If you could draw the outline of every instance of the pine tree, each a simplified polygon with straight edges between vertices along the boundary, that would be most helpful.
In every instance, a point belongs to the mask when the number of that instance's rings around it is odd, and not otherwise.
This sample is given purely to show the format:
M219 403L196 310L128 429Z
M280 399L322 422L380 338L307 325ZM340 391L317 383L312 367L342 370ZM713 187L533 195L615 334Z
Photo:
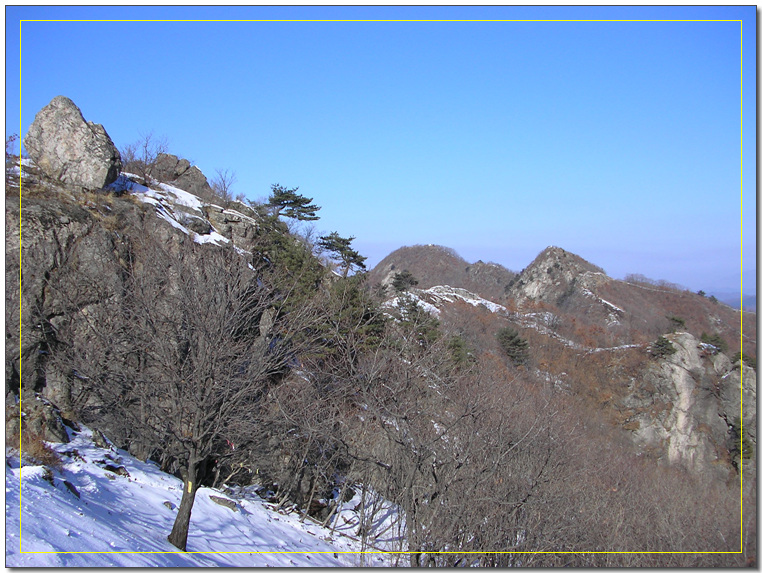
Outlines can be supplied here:
M292 189L288 189L278 184L271 185L272 194L268 202L268 206L273 207L276 217L281 215L301 221L312 221L317 220L320 218L315 214L321 207L312 204L312 198L308 198L297 193L298 187Z
M528 342L520 337L517 331L509 327L505 327L500 329L497 333L497 338L500 345L504 351L515 365L520 365L525 363L528 358Z
M364 262L367 258L362 256L355 250L351 248L351 243L355 237L344 238L339 236L337 232L333 232L328 235L320 237L317 244L320 248L331 253L329 257L338 262L343 269L343 276L345 279L353 266L361 270L366 270Z
M418 284L418 280L406 269L400 272L395 273L392 283L393 288L398 292L403 292L409 289L409 288Z
M677 350L675 348L671 342L663 336L659 336L655 342L651 345L650 352L653 356L660 358L675 354Z

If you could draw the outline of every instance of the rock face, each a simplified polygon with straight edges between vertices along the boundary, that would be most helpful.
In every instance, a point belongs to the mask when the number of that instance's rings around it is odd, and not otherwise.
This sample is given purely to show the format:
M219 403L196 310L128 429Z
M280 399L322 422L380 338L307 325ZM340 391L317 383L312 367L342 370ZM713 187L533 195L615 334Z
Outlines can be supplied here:
M585 291L612 280L600 268L588 262L576 255L560 248L550 246L538 255L532 263L518 275L511 285L511 294L519 300L530 299L563 306L571 297L578 294L584 296Z
M66 412L71 408L68 377L49 363L52 350L60 343L59 334L79 320L77 310L83 310L97 317L101 311L101 303L123 291L122 261L129 257L130 245L123 234L109 231L104 225L103 214L66 197L61 186L61 194L47 196L6 198L6 393L20 393L23 399L32 394L42 394ZM140 207L129 201L113 201L107 217L125 227L138 226L140 219Z
M742 378L740 364L734 366L725 354L714 351L707 345L703 345L689 333L683 332L665 335L675 348L675 354L653 361L641 380L635 381L623 404L630 412L630 427L636 442L660 452L666 452L665 461L681 464L703 473L713 473L725 478L729 469L726 457L731 437L730 430L736 420L743 416L744 434L756 442L756 375L752 368L744 368Z
M207 198L212 196L213 192L206 177L198 167L191 165L189 161L185 159L181 159L174 155L163 153L158 155L152 173L156 179L169 183L176 187L189 192L201 198Z
M37 113L35 119L23 141L25 147L31 159L50 177L68 184L90 190L100 189L116 180L121 168L121 159L118 151L102 125L86 122L79 108L67 97L57 96L50 103Z
M59 409L46 400L38 397L27 396L29 397L21 402L21 410L23 414L23 422L18 403L6 402L6 436L11 440L18 439L19 432L26 432L38 437L43 440L51 442L68 443L69 439Z

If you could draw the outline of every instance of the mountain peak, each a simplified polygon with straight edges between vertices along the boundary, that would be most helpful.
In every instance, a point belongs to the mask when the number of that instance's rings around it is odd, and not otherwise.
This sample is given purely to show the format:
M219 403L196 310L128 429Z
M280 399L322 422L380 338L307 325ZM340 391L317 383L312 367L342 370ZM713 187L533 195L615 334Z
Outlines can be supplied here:
M556 246L549 246L540 253L516 278L511 287L512 293L519 298L526 298L556 303L571 292L576 287L588 288L611 280L605 273L603 269L587 261L581 257Z
M374 267L370 273L370 282L385 286L390 285L397 273L408 270L418 282L418 288L425 289L435 286L447 285L458 288L464 288L481 296L493 300L503 297L507 285L516 274L498 264L481 262L469 263L453 249L439 245L428 244L401 247L388 255Z

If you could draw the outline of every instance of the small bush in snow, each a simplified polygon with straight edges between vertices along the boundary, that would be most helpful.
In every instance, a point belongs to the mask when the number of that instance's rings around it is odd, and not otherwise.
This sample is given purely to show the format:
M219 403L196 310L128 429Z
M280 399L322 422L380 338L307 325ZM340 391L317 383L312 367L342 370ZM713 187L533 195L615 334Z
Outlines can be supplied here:
M63 465L62 461L58 453L51 448L43 439L41 435L27 430L22 430L20 436L14 436L16 444L20 444L20 450L27 462L38 465L47 466L56 469L61 469Z

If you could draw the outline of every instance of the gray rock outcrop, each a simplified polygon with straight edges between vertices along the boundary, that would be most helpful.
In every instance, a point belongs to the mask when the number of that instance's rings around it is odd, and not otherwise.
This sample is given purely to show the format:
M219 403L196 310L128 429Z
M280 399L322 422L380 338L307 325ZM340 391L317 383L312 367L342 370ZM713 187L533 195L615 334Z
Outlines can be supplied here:
M202 198L209 198L213 196L213 191L206 177L198 167L192 166L188 160L179 158L171 154L162 153L158 155L152 170L153 176L160 181L164 181L178 188L191 193Z
M557 305L563 308L565 300L575 296L584 298L586 291L607 283L611 281L602 269L574 254L557 247L550 246L538 255L532 263L521 272L511 286L511 292L520 302L529 299Z
M102 125L85 121L80 109L66 96L57 96L49 104L39 111L23 141L24 146L33 162L48 176L67 184L89 190L97 190L115 181L121 169L121 161L120 154Z
M11 443L19 439L20 434L25 433L27 437L35 436L42 440L61 443L69 443L69 438L59 409L48 401L28 394L27 398L16 404L10 404L6 400L6 435Z
M630 422L634 440L643 446L665 453L665 462L681 464L702 473L712 473L724 479L730 467L727 458L730 439L729 431L735 420L742 416L745 435L756 442L756 376L753 369L744 367L742 379L740 365L734 366L724 353L708 353L705 347L691 334L682 332L665 335L677 351L673 354L654 361L647 369L644 377L635 384L622 404L631 412Z

